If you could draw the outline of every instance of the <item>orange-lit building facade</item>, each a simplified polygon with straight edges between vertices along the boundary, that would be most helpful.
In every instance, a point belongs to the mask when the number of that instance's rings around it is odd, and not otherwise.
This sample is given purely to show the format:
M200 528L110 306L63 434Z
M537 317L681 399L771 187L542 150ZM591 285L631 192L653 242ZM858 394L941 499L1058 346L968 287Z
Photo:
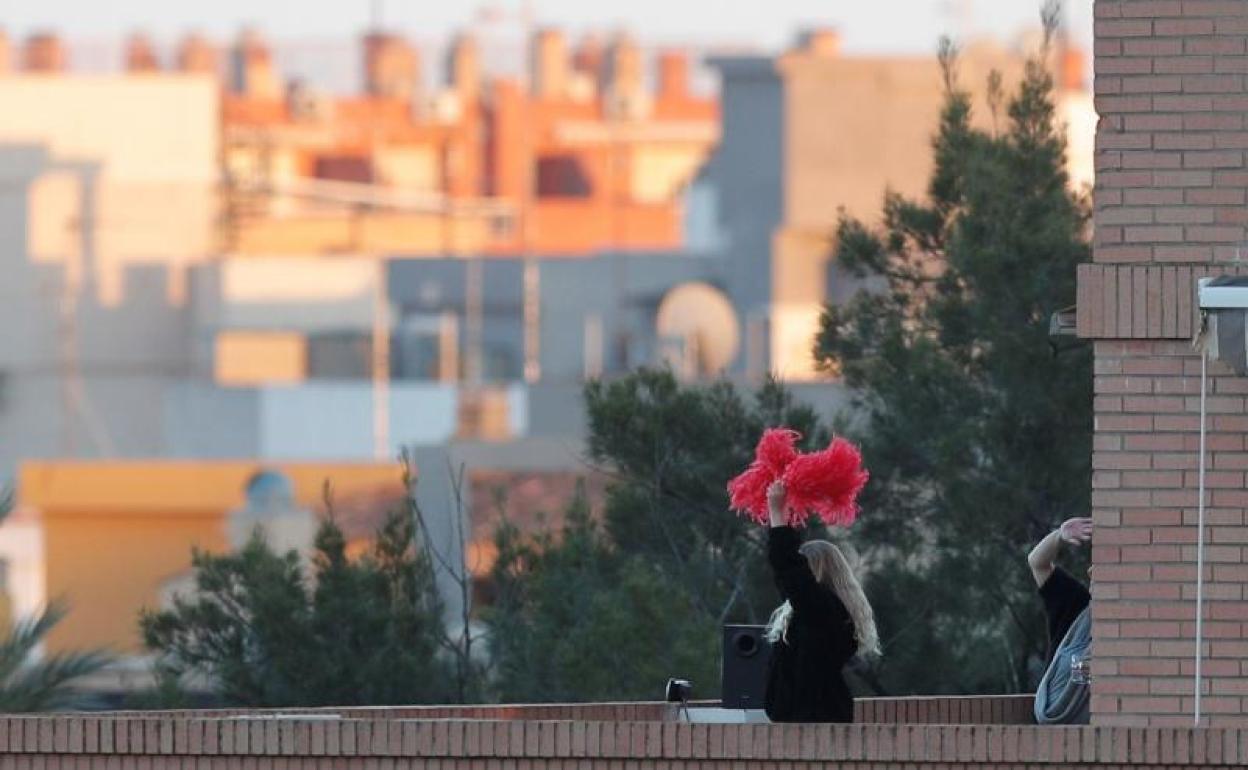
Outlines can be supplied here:
M476 39L463 34L449 46L443 86L426 88L419 49L396 35L369 32L363 39L364 82L360 94L332 97L298 85L282 86L267 47L254 33L245 33L230 49L223 98L223 164L227 193L223 248L234 253L381 253L408 256L460 254L575 256L613 248L632 250L674 249L682 244L680 194L718 142L718 102L692 94L688 59L684 51L664 51L653 58L654 85L647 76L645 51L631 38L622 34L603 47L589 38L572 50L561 31L546 28L530 40L528 78L487 76ZM184 40L177 61L202 63L212 58L202 38Z
M231 542L230 519L247 506L246 487L261 472L279 472L291 483L292 504L312 516L323 515L322 497L325 483L333 485L336 515L352 541L369 539L388 506L403 493L399 467L392 463L286 463L268 466L253 461L191 462L147 461L86 462L51 461L26 463L21 471L22 514L37 517L42 525L43 599L60 598L69 601L72 610L47 638L50 653L103 645L125 655L142 652L138 621L141 610L161 608L163 586L191 570L192 548L217 553L239 545Z

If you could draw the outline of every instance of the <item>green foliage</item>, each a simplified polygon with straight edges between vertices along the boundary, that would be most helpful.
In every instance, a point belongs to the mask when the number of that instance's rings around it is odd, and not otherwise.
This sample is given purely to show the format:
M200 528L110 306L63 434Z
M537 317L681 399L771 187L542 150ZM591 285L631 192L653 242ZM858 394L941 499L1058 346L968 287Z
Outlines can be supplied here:
M776 603L776 595L760 556L764 532L758 525L730 513L726 482L748 466L764 428L788 425L803 434L802 449L826 446L829 436L812 409L797 403L778 382L769 381L750 399L745 398L728 382L719 382L706 387L682 387L669 371L643 369L613 382L592 382L586 387L590 458L614 474L606 495L605 522L607 540L625 554L640 556L674 583L684 586L702 615L721 621L762 622Z
M372 553L355 560L348 559L343 533L330 517L322 523L315 540L315 553L307 579L297 553L276 554L258 533L240 552L221 555L194 553L197 592L190 597L178 597L170 610L143 613L141 623L146 645L160 653L164 676L203 682L226 704L253 706L297 706L419 703L448 700L450 676L436 654L441 611L423 553L414 549L414 524L404 511L395 510L380 530Z
M503 702L656 699L669 675L681 675L705 686L717 680L716 626L694 607L683 587L668 580L639 557L621 555L611 549L581 503L572 508L557 538L549 532L528 541L507 523L498 530L499 557L492 572L498 600L486 615L490 625L498 694Z
M67 609L62 602L53 602L37 615L17 621L0 641L0 712L29 712L88 707L94 700L74 686L76 681L99 672L111 664L113 657L103 649L46 655L36 661L31 655L43 643L47 635L66 615ZM0 488L0 523L7 517L14 505L14 496L11 488Z
M957 88L951 47L943 48L948 93L933 151L935 164L925 201L887 195L878 229L846 217L838 226L836 260L877 289L842 306L825 308L815 355L827 370L840 373L856 395L857 437L873 475L855 538L872 566L867 588L879 616L886 657L877 675L882 688L895 692L1018 692L1031 686L1046 637L1025 560L1026 548L1060 520L1089 510L1091 435L1091 356L1085 347L1054 353L1048 341L1048 315L1075 302L1075 265L1089 259L1086 203L1068 191L1064 135L1055 127L1052 78L1038 59L1029 63L1022 84L1008 101L1007 122L999 134L972 128L970 98Z
M121 708L125 710L139 711L158 710L186 710L221 707L222 705L217 698L192 691L176 672L163 665L158 665L154 671L155 679L151 686L128 692L123 698Z
M493 576L498 599L487 616L499 695L504 701L656 698L669 675L692 679L696 697L714 697L718 694L720 625L725 621L763 622L779 601L762 556L762 527L729 513L726 481L747 466L764 427L784 424L804 433L806 449L826 443L828 436L811 409L795 404L780 385L771 381L750 399L723 381L706 387L682 386L669 371L642 369L616 381L591 383L586 387L590 458L611 474L602 523L593 522L581 502L570 510L563 530L527 539L505 524L497 531L498 557Z
M17 622L14 627L0 642L0 712L27 712L84 708L92 704L92 699L73 686L75 681L99 672L112 662L112 656L102 650L45 655L37 662L32 661L31 655L66 613L65 605L54 602L34 617Z

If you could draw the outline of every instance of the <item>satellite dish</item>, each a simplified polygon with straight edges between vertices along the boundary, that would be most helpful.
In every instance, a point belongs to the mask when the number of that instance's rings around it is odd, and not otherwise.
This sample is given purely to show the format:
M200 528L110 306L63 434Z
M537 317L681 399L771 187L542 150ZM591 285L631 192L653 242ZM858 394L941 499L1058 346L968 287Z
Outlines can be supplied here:
M663 357L678 372L689 378L720 372L731 364L738 352L740 341L740 331L735 309L724 293L704 282L690 282L673 287L664 297L659 306L656 319L656 330L660 343Z

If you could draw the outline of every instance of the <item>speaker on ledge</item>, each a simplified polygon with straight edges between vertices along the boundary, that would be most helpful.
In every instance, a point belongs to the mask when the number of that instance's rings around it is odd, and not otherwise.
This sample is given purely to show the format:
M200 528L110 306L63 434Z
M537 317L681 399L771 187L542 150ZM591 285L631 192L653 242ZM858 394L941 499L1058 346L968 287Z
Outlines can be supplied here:
M764 635L765 627L760 625L724 625L722 637L721 707L725 709L762 709L766 684L766 678L771 649Z

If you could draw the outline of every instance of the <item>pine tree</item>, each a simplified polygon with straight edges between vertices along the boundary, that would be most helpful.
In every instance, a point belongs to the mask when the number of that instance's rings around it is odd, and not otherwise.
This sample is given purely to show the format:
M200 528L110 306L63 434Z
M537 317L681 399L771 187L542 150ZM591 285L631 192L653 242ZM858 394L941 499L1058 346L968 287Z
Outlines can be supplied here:
M561 530L527 538L506 523L498 531L499 556L492 573L496 602L487 612L498 697L505 702L539 702L651 700L661 697L664 681L673 675L691 679L708 696L716 691L718 664L715 625L695 607L685 587L673 583L640 556L620 553L607 543L599 526L591 519L582 498L571 506Z
M310 573L306 578L297 552L276 553L258 532L241 551L217 555L197 551L193 557L197 592L175 600L171 609L144 612L140 621L146 645L159 654L158 670L165 680L204 686L225 704L262 707L333 705L338 706L444 702L452 698L451 673L437 654L441 608L423 552L415 548L414 523L402 508L392 511L378 534L372 553L353 560L347 557L345 536L331 517L322 522L317 534Z
M786 389L771 381L749 399L726 381L706 386L683 386L669 371L642 369L614 381L589 383L585 392L589 424L589 457L611 477L601 521L591 518L581 502L572 507L561 530L527 538L505 524L497 533L499 555L492 578L497 601L487 616L500 698L507 700L585 700L659 697L668 676L690 678L697 698L718 697L720 626L727 621L762 623L780 601L763 557L764 529L730 512L725 483L748 465L764 427L786 425L804 433L803 449L825 445L829 436L811 409L795 403Z
M1065 138L1055 122L1053 81L1045 62L1055 26L1055 4L1047 4L1045 49L1028 63L1022 83L1008 103L1008 120L1000 134L972 127L970 98L957 86L955 50L947 43L941 46L947 96L933 148L935 164L925 201L887 196L878 230L846 217L838 226L836 261L875 287L845 305L825 308L814 354L827 371L838 373L853 391L857 418L850 423L873 475L854 537L872 565L867 587L880 619L885 655L877 672L880 687L891 692L965 692L1022 691L1032 686L1046 636L1025 559L1027 547L1062 519L1089 511L1091 428L1091 355L1086 346L1057 352L1048 338L1050 314L1075 303L1075 266L1089 259L1087 202L1070 191L1065 167Z

